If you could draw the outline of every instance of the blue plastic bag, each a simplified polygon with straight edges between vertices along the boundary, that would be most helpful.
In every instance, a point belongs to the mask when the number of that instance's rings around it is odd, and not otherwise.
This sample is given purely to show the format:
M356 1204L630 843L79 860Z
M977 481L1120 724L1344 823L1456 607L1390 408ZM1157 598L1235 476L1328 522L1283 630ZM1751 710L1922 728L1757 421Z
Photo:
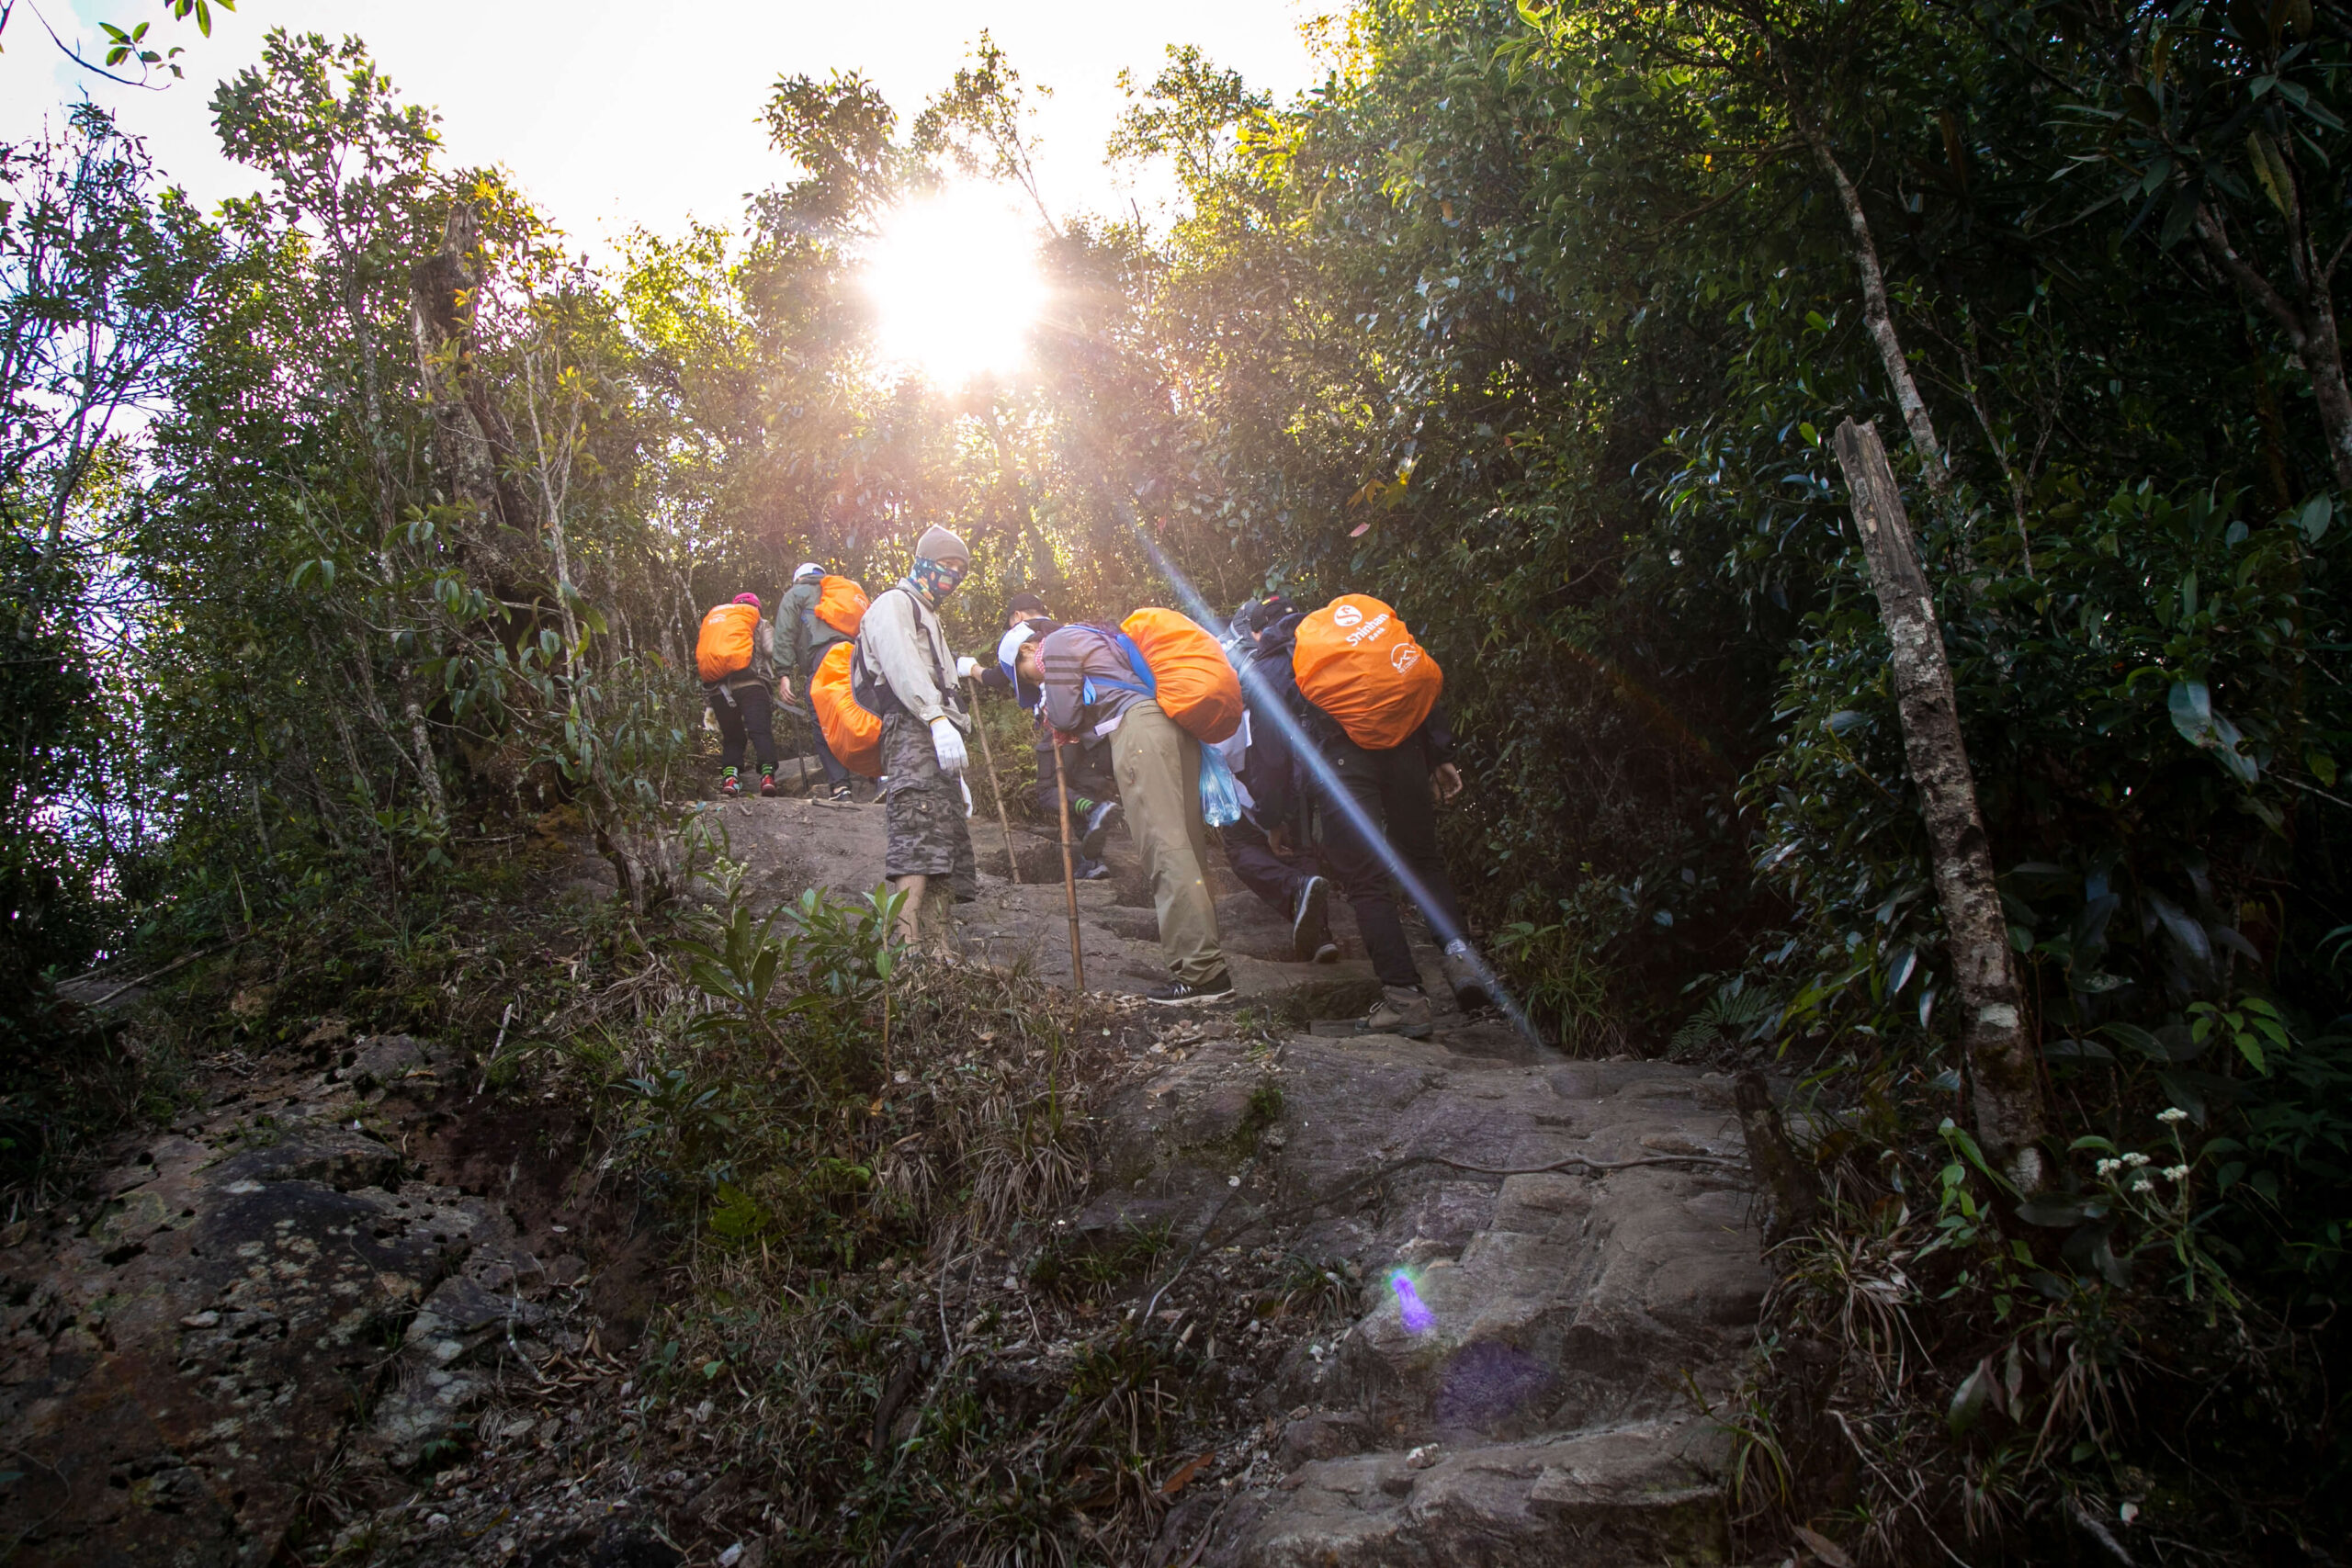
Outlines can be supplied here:
M1225 760L1215 747L1203 745L1198 782L1204 823L1211 827L1221 827L1239 820L1242 813L1235 778Z

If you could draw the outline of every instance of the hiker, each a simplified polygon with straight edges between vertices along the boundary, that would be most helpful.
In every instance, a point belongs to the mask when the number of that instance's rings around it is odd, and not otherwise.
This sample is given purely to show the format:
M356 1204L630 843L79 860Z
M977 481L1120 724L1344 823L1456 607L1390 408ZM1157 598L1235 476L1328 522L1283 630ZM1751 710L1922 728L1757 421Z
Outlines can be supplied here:
M996 683L1012 691L1017 703L1037 713L1034 749L1037 807L1047 820L1058 820L1064 795L1077 833L1075 879L1096 880L1110 876L1110 869L1102 858L1109 831L1120 812L1108 739L1065 740L1044 720L1041 688L1020 676L1014 664L1022 643L1061 628L1046 614L1023 615L1016 600L1005 636L999 644Z
M1442 675L1386 604L1351 593L1310 615L1283 614L1254 630L1257 652L1243 672L1255 751L1250 780L1272 851L1287 852L1300 788L1321 814L1323 850L1351 908L1382 987L1382 998L1358 1028L1420 1039L1431 1032L1433 1012L1406 937L1391 884L1393 873L1419 905L1442 951L1442 970L1464 1010L1484 1006L1490 998L1437 843L1434 807L1459 795L1463 784L1441 699ZM1302 736L1329 772L1295 753L1294 735Z
M1207 847L1199 792L1200 742L1168 715L1130 660L1116 632L1094 625L1068 625L1040 634L1041 622L1031 622L1007 634L1013 676L1041 687L1045 721L1057 736L1107 742L1116 784L1151 886L1170 984L1147 992L1147 1001L1165 1007L1227 999L1235 989L1219 942L1214 905L1205 879Z
M1315 870L1311 854L1277 852L1269 838L1269 828L1283 828L1287 842L1305 844L1308 836L1294 831L1306 797L1287 775L1278 791L1257 781L1266 769L1280 766L1288 776L1295 762L1288 747L1272 750L1253 744L1254 722L1245 715L1243 725L1222 749L1238 782L1243 818L1218 829L1228 863L1239 881L1291 924L1294 957L1300 962L1334 963L1340 955L1328 919L1330 883ZM1246 600L1230 619L1226 645L1239 671L1260 656L1260 631L1298 614L1287 596L1272 593ZM1271 818L1262 803L1266 797L1292 802L1288 818Z
M761 767L760 795L773 797L778 752L771 724L774 697L769 683L777 681L773 627L762 618L759 596L747 592L708 612L701 623L696 649L697 667L707 705L720 730L723 772L719 794L728 798L741 795L740 772L748 740Z
M882 717L881 754L887 825L885 876L907 896L899 916L901 939L911 944L927 925L935 952L955 951L953 904L977 897L977 869L967 820L971 799L961 776L967 763L967 738L973 721L966 710L937 609L969 571L970 552L956 534L935 525L922 533L907 576L875 598L865 612L856 644L856 699Z
M804 561L796 570L793 584L778 605L777 626L784 630L782 694L786 701L793 700L796 682L807 693L828 649L855 635L858 623L843 614L845 596L836 587L831 604L827 602L827 590L836 584L854 588L847 578L830 578L819 563ZM820 725L812 725L814 746L828 782L830 797L838 801L853 798L850 772L829 742ZM848 618L847 626L835 624Z
M1034 622L1041 627L1039 634L1058 627L1045 599L1025 590L1012 596L1005 613L1006 637L1000 642L995 660L983 670L978 660L959 660L959 673L976 671L983 688L1009 693L1021 706L1037 712L1036 737L1033 746L1038 807L1047 820L1057 820L1061 804L1057 791L1066 794L1072 820L1078 827L1077 863L1073 873L1078 881L1108 878L1111 870L1101 857L1108 833L1120 810L1106 743L1091 747L1057 741L1050 727L1044 723L1038 689L1017 677L1007 649L1018 644L1009 634ZM1055 750L1062 752L1057 774Z

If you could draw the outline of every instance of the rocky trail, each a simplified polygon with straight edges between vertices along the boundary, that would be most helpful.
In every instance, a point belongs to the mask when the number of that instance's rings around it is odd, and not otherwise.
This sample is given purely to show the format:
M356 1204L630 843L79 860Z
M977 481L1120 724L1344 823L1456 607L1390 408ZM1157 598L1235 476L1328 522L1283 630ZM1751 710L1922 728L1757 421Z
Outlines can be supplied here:
M1100 1152L1081 1198L1038 1239L989 1255L999 1305L967 1322L1020 1322L1034 1281L1153 1235L1165 1245L1112 1308L1164 1325L1220 1393L1223 1420L1161 1483L1144 1562L1205 1565L1688 1564L1732 1562L1730 1433L1709 1416L1736 1390L1767 1278L1729 1079L1663 1062L1567 1060L1491 1018L1446 1013L1425 1042L1347 1032L1375 987L1341 903L1338 964L1291 963L1288 927L1218 868L1219 908L1242 998L1174 1019L1120 1003L1091 1102ZM337 1562L751 1565L770 1562L789 1490L697 1445L711 1409L656 1412L630 1382L647 1317L676 1285L650 1213L604 1174L591 1131L560 1108L484 1092L481 1066L408 1037L339 1038L331 1025L276 1058L216 1063L204 1105L160 1134L125 1134L81 1194L0 1235L0 1441L17 1475L0 1495L0 1560L45 1564L250 1564ZM764 898L871 887L880 866L880 807L785 797L706 806ZM1057 849L1034 835L1016 842L1017 885L995 825L978 818L982 896L959 912L968 956L1063 983L1069 960ZM1142 873L1120 837L1108 879L1080 887L1090 988L1134 994L1162 975ZM1003 1330L992 1348L998 1376L1048 1395L1073 1376L1070 1342ZM1306 1258L1317 1311L1271 1311L1250 1284L1278 1259ZM610 873L583 854L576 892L599 892ZM887 1391L874 1417L877 1451L899 1407Z

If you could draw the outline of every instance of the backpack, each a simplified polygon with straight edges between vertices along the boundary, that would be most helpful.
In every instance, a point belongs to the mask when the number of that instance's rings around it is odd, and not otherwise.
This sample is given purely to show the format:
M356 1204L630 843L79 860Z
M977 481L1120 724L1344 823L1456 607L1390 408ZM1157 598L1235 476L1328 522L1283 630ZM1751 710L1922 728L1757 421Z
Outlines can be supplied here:
M820 579L819 598L809 612L814 618L843 637L855 637L871 601L858 582L845 577L828 574Z
M1149 693L1168 716L1197 739L1213 746L1228 739L1241 724L1243 704L1238 674L1215 637L1185 615L1166 608L1144 607L1134 612L1121 623L1118 633L1121 647Z
M1299 694L1336 722L1355 744L1369 750L1390 750L1408 742L1428 717L1442 689L1442 670L1415 640L1389 605L1367 595L1347 594L1302 618L1295 631L1292 669Z
M854 694L851 669L855 645L846 641L834 644L824 655L808 684L809 696L827 745L844 766L868 779L880 777L882 717L860 705Z
M729 603L710 610L701 622L696 649L696 660L700 678L705 684L713 684L749 668L752 660L761 613L757 606Z

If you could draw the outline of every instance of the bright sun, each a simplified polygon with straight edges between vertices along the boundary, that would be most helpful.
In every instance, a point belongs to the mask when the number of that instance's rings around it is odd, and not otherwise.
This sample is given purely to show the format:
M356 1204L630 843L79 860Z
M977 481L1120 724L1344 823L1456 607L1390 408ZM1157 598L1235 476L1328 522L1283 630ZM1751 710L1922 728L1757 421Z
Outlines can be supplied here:
M1027 359L1029 335L1045 302L1045 288L1036 269L1037 233L1017 209L986 187L962 186L899 209L887 217L867 264L865 286L876 307L878 349L884 360L910 367L942 389L957 390L983 377L1015 369Z

